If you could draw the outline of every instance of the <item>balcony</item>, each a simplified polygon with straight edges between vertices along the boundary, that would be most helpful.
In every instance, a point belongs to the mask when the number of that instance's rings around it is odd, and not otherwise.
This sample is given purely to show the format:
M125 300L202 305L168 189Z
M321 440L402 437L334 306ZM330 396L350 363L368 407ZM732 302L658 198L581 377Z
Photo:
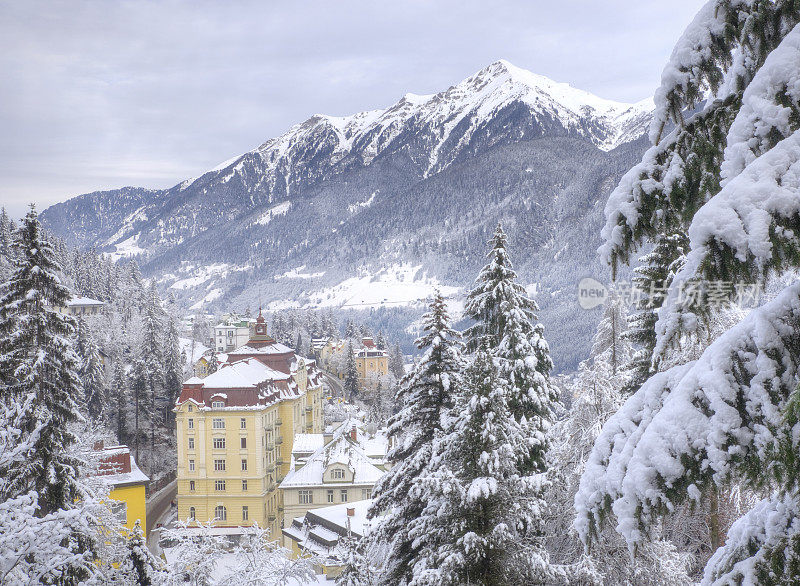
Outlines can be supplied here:
M264 426L264 430L267 432L271 432L274 431L275 426L271 423L269 423Z
M281 418L277 418L275 422L275 425L279 426L283 425L283 422Z
M274 473L276 468L274 464L268 464L265 469L266 473Z
M275 445L281 445L283 442L283 438L282 436L278 436L275 440Z
M266 448L268 450L274 450L276 445L274 441L271 441L267 443Z
M314 408L313 406L306 406L305 409L306 412L312 412Z
M277 518L276 514L274 513L270 513L268 516L268 520L270 523L275 521Z

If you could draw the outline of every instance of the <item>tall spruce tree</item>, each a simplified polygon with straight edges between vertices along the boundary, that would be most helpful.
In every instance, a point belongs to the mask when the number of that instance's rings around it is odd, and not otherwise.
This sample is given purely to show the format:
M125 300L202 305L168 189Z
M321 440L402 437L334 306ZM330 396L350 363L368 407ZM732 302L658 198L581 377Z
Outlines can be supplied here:
M143 337L135 368L140 387L144 383L145 400L147 404L147 409L150 437L149 472L153 472L155 468L157 428L162 421L160 410L164 389L163 371L161 362L163 354L160 338L163 325L163 312L158 294L153 283L149 291L143 322ZM139 396L140 401L144 398Z
M454 394L461 383L461 372L464 367L460 334L451 328L445 300L438 291L423 319L423 334L415 343L424 354L412 371L401 380L395 398L400 410L390 418L388 434L394 446L387 456L395 464L376 485L373 493L375 501L369 512L371 518L384 514L369 537L370 549L374 552L381 543L390 544L381 579L382 585L408 583L413 577L413 567L422 548L421 540L409 534L409 522L418 517L427 505L421 493L414 488L426 473L432 453L433 440L442 430L443 423L454 404Z
M106 372L100 352L100 348L92 337L88 336L86 342L85 351L86 355L80 372L83 384L85 405L90 419L95 422L100 422L108 405Z
M36 517L44 518L55 511L73 509L81 493L79 486L80 462L68 453L77 440L71 428L81 419L74 399L83 393L78 373L79 359L73 350L75 321L57 310L65 307L71 295L58 278L59 267L54 261L52 248L44 236L35 207L31 208L14 236L13 245L17 260L11 278L3 284L0 307L0 399L4 412L11 414L10 425L3 430L15 438L17 457L4 460L0 474L0 498L5 500L36 492L37 498ZM85 577L88 571L80 555L93 547L91 534L78 534L64 540L76 554L75 563L57 571L65 582Z
M345 376L343 387L345 394L348 399L352 399L359 395L359 380L358 373L355 361L355 355L352 342L348 342L346 351Z
M490 242L489 262L479 273L475 286L468 294L464 312L476 322L465 331L467 349L473 352L484 345L498 362L500 377L506 386L508 408L515 419L528 428L528 446L525 454L519 455L523 460L522 469L530 473L544 472L546 468L545 456L547 449L545 435L553 416L553 406L558 400L558 393L550 381L549 374L553 367L547 343L544 338L542 325L538 322L534 312L538 310L535 301L528 297L524 287L519 283L508 253L507 237L499 224Z
M499 375L493 356L484 349L479 349L472 364L465 372L460 395L444 435L435 440L429 466L430 472L413 490L426 505L421 514L407 520L410 534L424 545L414 564L414 584L502 586L545 583L555 578L541 537L544 500L539 496L545 475L528 476L520 470L520 454L526 451L528 430L511 415L506 385Z
M702 502L703 495L737 481L769 495L729 529L727 540L707 564L703 584L796 584L800 570L799 490L800 423L793 410L799 374L800 285L795 279L769 302L753 297L754 310L715 340L706 340L706 327L726 301L736 301L743 289L725 284L758 285L799 267L800 199L800 7L796 1L750 2L712 0L702 8L679 41L662 77L651 134L653 145L640 163L625 176L607 203L604 254L613 266L626 260L644 239L677 232L689 233L689 251L657 316L652 362L657 369L677 350L691 344L703 349L701 358L654 373L605 425L589 458L576 499L576 526L583 540L590 542L613 512L615 526L633 551L661 524L661 517L685 503ZM689 120L683 118L711 88L710 98ZM684 295L687 286L700 284L700 296L689 302ZM666 122L671 119L676 127L666 135Z

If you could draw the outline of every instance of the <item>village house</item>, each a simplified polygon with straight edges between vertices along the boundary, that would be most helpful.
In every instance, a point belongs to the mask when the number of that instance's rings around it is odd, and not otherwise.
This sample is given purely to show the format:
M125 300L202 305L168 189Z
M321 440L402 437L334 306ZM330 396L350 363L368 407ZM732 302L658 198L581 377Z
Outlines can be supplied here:
M374 390L380 377L388 374L389 370L388 353L384 350L378 349L372 337L366 337L362 339L362 348L355 352L355 362L358 373L360 387Z
M367 519L367 513L373 501L370 499L324 507L306 512L304 516L294 518L289 526L283 529L284 538L294 557L309 553L315 556L321 565L323 574L331 581L340 575L347 561L348 552L346 540L350 539L359 540L368 532L375 522Z
M288 526L294 518L303 516L307 511L326 506L351 502L371 498L373 486L386 472L374 463L358 442L358 430L357 426L343 425L333 433L332 438L306 457L299 458L294 463L294 468L280 484L284 506L284 526Z
M122 445L105 447L100 441L94 448L99 454L99 464L96 475L104 482L108 484L110 489L109 496L111 500L110 507L119 522L128 530L132 529L138 519L143 531L146 535L146 485L149 479L138 467L128 446Z

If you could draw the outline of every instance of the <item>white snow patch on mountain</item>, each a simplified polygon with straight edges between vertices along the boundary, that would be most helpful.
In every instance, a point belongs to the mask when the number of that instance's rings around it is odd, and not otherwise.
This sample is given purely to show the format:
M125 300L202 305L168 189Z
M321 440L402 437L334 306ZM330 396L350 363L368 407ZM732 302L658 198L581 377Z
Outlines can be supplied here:
M113 253L106 253L106 256L114 262L120 259L146 253L146 250L138 246L138 239L140 235L138 233L114 245L116 249Z
M425 273L420 274L421 265L413 265L406 263L383 268L374 274L362 269L360 275L346 280L333 287L308 293L298 301L275 301L269 305L268 310L276 310L294 307L312 307L316 308L337 307L356 309L386 306L417 305L431 298L435 290L439 289L446 297L459 293L460 288L441 284L435 277L430 277Z
M283 279L311 279L320 277L324 276L325 272L321 272L311 273L303 272L307 265L301 265L282 274L274 277L276 280Z
M359 211L370 206L373 202L378 191L374 191L366 201L353 204L351 204L347 207L350 213L354 213Z
M285 201L270 208L255 220L254 224L266 225L274 218L280 215L284 215L288 212L292 205L292 201Z

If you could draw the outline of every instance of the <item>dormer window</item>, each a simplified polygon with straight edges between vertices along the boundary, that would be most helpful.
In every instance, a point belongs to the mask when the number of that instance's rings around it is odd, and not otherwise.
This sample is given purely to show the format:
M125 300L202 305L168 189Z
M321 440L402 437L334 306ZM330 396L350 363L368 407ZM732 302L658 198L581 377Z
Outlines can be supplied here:
M225 403L222 401L212 401L212 408L215 409L221 409L225 407Z
M343 469L339 468L333 468L331 474L332 479L337 480L343 480L345 477L345 472Z
M189 403L187 410L188 412L192 412L193 410L193 406L190 404Z

